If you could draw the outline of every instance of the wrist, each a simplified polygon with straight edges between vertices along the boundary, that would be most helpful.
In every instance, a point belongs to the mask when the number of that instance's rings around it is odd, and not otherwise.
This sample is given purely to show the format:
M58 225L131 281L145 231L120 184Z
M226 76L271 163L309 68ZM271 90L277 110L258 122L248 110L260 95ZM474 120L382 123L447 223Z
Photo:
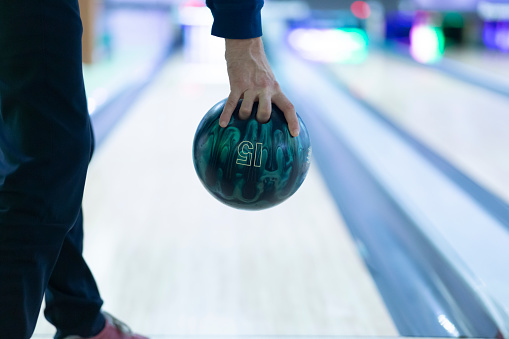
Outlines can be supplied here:
M226 52L226 56L232 53L259 53L264 51L261 36L256 38L246 39L225 39Z

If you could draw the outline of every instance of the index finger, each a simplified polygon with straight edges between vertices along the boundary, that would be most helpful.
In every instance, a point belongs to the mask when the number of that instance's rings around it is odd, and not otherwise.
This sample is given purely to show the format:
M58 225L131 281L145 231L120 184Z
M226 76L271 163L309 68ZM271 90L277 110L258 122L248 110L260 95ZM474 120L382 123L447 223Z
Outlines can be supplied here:
M230 93L224 106L223 111L221 114L219 121L220 126L224 128L228 125L232 115L236 107L241 96L241 94L233 93L235 92L230 92Z

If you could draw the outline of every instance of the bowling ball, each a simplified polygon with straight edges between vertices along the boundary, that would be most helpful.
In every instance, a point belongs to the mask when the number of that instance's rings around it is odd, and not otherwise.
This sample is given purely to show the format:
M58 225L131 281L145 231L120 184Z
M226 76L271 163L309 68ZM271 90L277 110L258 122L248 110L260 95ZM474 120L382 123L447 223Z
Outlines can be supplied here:
M299 116L300 132L298 137L291 136L284 114L277 106L272 105L271 119L266 123L259 123L256 119L258 104L254 104L251 116L246 120L239 120L240 100L227 127L223 128L219 126L219 118L226 102L224 99L210 109L199 124L193 141L193 159L196 172L204 187L218 200L231 207L247 210L260 210L274 206L284 201L294 194L304 181L310 165L311 148L309 135L303 122Z

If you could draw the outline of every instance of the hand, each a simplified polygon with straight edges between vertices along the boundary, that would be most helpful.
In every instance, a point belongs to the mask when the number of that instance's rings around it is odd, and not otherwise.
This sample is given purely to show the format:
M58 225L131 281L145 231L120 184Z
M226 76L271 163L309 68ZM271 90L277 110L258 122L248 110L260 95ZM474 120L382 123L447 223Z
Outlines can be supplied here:
M255 38L253 39L226 39L226 51L225 56L230 84L230 93L220 118L220 122L221 127L226 127L238 103L239 99L243 99L239 112L240 119L247 119L251 114L254 101L258 101L257 120L262 123L268 122L272 109L272 103L282 110L288 123L290 133L294 136L299 135L299 125L295 109L292 104L282 92L275 78L269 65L263 48L263 44L261 38Z

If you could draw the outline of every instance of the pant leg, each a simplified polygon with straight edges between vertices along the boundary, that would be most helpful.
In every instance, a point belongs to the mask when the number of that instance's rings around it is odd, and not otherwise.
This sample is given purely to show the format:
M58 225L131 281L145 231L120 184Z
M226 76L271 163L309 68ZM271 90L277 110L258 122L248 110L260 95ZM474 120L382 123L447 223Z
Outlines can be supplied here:
M83 220L81 212L75 224L65 239L58 259L49 281L48 287L46 291L46 303L45 316L57 329L56 339L64 338L70 335L76 335L87 337L97 334L102 330L105 324L104 318L100 312L102 303L95 281L82 256L83 246Z
M81 37L82 29L77 0L0 0L0 333L2 338L29 338L33 332L45 290L60 255L66 255L66 242L71 241L68 235L79 218L85 177L93 146L90 122L87 110L82 74L81 53Z

